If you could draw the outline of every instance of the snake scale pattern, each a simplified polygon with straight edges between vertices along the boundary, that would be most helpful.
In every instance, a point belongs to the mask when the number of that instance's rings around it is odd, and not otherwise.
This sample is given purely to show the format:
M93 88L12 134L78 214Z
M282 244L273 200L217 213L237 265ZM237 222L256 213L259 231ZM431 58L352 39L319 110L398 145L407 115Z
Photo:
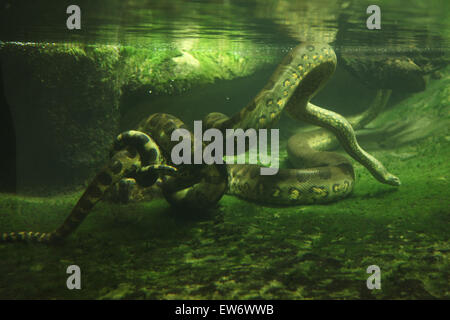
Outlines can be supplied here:
M344 198L352 192L355 181L354 169L350 161L340 154L312 149L319 141L331 141L336 138L347 153L364 166L380 182L395 186L400 185L400 180L389 172L381 163L358 145L352 124L339 114L314 105L309 101L325 84L336 68L336 56L332 48L326 44L305 43L297 46L288 54L277 68L267 84L246 107L232 117L219 113L212 113L206 116L204 123L207 128L217 128L224 134L226 129L265 129L274 127L284 109L294 119L308 122L326 129L293 136L288 143L288 153L294 169L280 169L277 175L260 175L259 165L233 164L191 165L187 164L175 165L170 162L171 149L179 142L171 141L171 134L176 128L188 129L181 120L172 115L160 113L152 115L140 123L136 129L122 133L117 137L112 149L110 160L92 181L62 225L52 232L11 232L1 234L0 241L56 242L65 238L76 230L96 203L102 199L107 189L124 178L133 178L140 186L150 186L158 182L167 201L173 205L183 208L207 208L215 206L222 196L227 192L249 200L267 204L290 205L324 203ZM373 118L389 97L390 92L385 91L378 94L375 104L361 117L352 121L355 126L359 126ZM191 132L191 150L194 150L194 138Z

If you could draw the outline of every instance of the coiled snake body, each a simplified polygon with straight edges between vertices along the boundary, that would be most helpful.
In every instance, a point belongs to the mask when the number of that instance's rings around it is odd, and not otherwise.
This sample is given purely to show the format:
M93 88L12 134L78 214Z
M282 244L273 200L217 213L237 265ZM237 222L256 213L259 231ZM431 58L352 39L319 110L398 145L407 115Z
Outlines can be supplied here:
M293 136L288 143L288 154L296 169L280 169L277 175L260 176L260 167L256 165L213 165L193 165L183 164L174 167L170 160L171 149L178 143L170 140L174 129L186 128L182 121L171 115L159 113L151 116L140 123L136 131L128 131L118 136L114 144L110 161L97 175L77 203L63 224L51 233L29 232L17 232L3 233L0 240L7 241L29 240L41 242L52 242L65 238L77 228L95 204L102 198L109 187L126 177L134 178L141 186L149 186L155 183L160 175L164 177L161 187L164 195L171 204L185 208L207 208L215 205L226 192L254 201L272 204L293 205L329 202L345 197L352 191L355 180L353 168L349 160L339 154L311 149L311 144L320 137L330 140L329 134L323 131ZM336 65L336 57L332 48L325 44L301 44L292 50L277 68L267 84L247 106L230 118L217 112L207 115L204 122L208 128L216 128L224 133L226 129L271 128L276 124L283 110L295 119L308 122L328 129L337 139L349 155L366 167L375 178L381 182L395 186L401 185L399 179L388 172L382 164L358 145L352 125L341 115L314 105L309 101L324 85L334 72ZM191 146L194 151L194 139L191 132ZM387 93L378 99L385 102ZM359 119L354 123L359 124L363 121Z

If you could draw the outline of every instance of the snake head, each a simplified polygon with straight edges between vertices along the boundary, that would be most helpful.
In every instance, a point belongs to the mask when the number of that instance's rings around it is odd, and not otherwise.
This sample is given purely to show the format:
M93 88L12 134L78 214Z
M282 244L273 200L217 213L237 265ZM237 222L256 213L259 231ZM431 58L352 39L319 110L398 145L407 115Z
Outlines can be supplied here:
M384 183L394 186L400 186L401 184L401 182L399 178L392 174L388 173L387 173L386 177L383 179L385 179Z
M175 167L167 165L161 164L153 164L141 168L136 172L135 179L139 185L145 187L149 187L153 185L157 180L159 176L168 175L176 175L177 171L179 171Z
M160 174L161 175L169 175L171 176L176 175L176 174L178 170L177 168L169 165L161 164L152 164L154 165L150 165L143 168L143 170L152 170Z

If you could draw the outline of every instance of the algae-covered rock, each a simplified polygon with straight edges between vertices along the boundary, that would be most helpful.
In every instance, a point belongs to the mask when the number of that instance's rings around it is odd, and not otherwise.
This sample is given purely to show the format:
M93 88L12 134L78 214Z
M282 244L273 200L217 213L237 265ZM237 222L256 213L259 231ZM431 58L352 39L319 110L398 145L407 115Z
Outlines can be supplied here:
M413 60L406 56L376 56L368 54L364 55L360 54L354 55L345 54L341 56L342 65L357 78L369 86L374 88L391 89L409 92L423 91L425 88L425 81L423 77L423 71Z
M442 50L421 50L418 48L411 47L406 50L401 50L393 48L385 48L383 52L376 51L369 52L365 50L342 50L339 55L342 66L358 79L371 87L397 90L405 92L419 92L425 89L426 83L424 76L430 74L446 67L450 63L450 59Z
M203 39L194 39L175 41L169 48L167 45L142 47L126 46L119 47L122 61L122 70L118 71L124 79L124 91L131 92L140 90L154 94L165 94L182 93L194 86L212 83L216 80L228 80L249 75L260 68L273 63L278 58L274 52L265 52L261 47L248 42L236 42L221 40Z

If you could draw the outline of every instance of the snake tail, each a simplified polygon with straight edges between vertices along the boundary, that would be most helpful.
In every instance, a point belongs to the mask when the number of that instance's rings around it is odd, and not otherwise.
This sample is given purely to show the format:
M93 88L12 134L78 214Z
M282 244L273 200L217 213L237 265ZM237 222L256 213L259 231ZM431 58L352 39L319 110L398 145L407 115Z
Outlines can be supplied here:
M141 168L142 161L149 162L156 161L160 159L158 147L148 135L135 131L129 131L119 135L116 139L113 146L112 157L108 163L99 172L82 195L69 215L61 225L55 230L51 232L38 232L28 231L3 233L0 237L0 241L7 242L14 242L25 241L45 243L53 243L62 240L75 231L90 212L97 202L101 200L108 189L123 178L135 175L139 168Z

